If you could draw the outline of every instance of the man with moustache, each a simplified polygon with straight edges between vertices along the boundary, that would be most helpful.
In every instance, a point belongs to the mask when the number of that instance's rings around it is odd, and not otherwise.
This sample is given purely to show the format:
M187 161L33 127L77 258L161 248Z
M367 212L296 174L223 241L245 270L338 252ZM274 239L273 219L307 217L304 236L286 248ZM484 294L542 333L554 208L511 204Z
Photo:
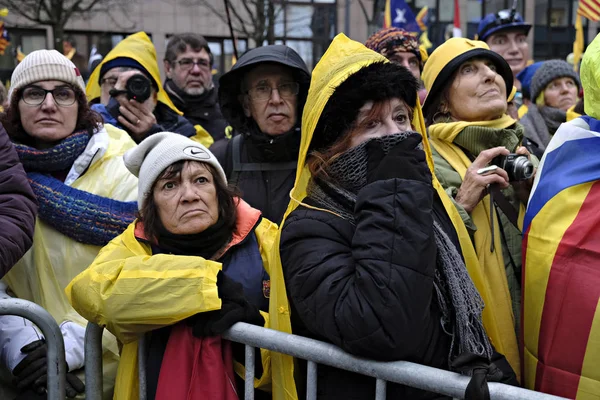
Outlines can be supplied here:
M242 55L232 69L219 79L219 101L223 115L234 130L232 140L224 139L214 144L211 149L223 167L230 183L238 187L242 192L242 198L252 206L262 211L263 216L276 223L280 222L289 202L289 192L294 186L301 135L300 130L301 116L310 83L310 74L306 65L300 56L290 47L283 45L271 45L253 49Z
M213 55L205 38L197 34L187 33L172 36L169 40L166 51L164 62L165 71L167 78L164 85L167 94L178 109L183 113L184 117L194 125L200 125L210 134L215 141L224 138L227 125L218 105L217 92L212 77Z
M515 78L514 83L518 90L515 100L518 108L522 102L521 93L521 84L516 78L517 74L521 72L527 65L530 55L530 49L527 41L527 37L532 25L525 22L520 14L519 15L514 8L500 11L496 13L489 14L480 21L477 32L476 39L486 42L491 50L499 54L506 60L510 67Z

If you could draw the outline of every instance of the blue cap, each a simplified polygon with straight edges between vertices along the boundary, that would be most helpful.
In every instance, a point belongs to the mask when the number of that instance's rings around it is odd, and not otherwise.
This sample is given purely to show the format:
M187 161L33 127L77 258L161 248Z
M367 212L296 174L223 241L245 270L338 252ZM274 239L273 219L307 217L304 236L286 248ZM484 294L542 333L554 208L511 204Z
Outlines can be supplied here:
M532 25L525 23L521 15L513 10L506 9L485 16L479 23L477 33L477 40L486 41L491 35L500 31L514 29L522 29L527 35Z
M521 91L524 98L531 99L530 88L532 79L535 73L541 66L545 62L536 62L536 63L529 65L516 75L516 79L517 78L521 84Z

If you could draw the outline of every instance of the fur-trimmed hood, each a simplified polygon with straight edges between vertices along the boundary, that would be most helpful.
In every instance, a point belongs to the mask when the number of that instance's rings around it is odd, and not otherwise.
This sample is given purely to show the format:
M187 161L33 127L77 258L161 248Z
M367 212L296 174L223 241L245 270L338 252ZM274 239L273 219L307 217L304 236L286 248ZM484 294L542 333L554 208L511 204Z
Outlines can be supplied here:
M344 133L350 128L361 108L367 101L379 102L394 98L401 98L411 109L416 106L419 83L409 70L400 65L387 62L376 62L364 67L350 76L337 87L325 106L319 120L310 145L310 149L321 149L332 144Z

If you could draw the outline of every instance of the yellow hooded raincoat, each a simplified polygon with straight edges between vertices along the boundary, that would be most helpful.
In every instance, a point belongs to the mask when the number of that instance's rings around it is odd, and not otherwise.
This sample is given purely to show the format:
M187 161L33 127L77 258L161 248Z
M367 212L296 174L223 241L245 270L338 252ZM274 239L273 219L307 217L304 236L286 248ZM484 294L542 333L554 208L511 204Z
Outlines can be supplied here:
M388 62L384 57L368 49L361 44L351 40L342 34L338 34L313 71L311 83L302 119L302 135L296 180L295 185L291 193L291 200L281 226L283 226L288 215L301 204L306 195L306 188L311 174L305 164L308 150L313 134L325 105L338 86L347 78L364 67L376 62ZM291 333L290 311L279 253L280 230L271 257L271 287L270 310L271 328L285 332ZM433 183L456 230L461 244L461 249L468 271L475 282L482 279L482 273L470 237L460 216L447 194L433 175ZM273 374L273 400L297 400L294 378L293 357L273 352L271 358ZM424 124L421 108L418 104L414 111L413 125L415 130L423 135L423 143L430 169L433 174L433 162Z
M162 86L155 48L149 37L143 32L138 32L129 36L120 42L107 54L99 65L94 70L90 77L86 87L86 93L88 101L92 102L99 99L101 95L100 78L100 72L103 65L108 62L117 58L124 57L131 58L140 63L150 74L158 86L157 100L167 106L178 114L183 116L183 113L177 109ZM196 131L196 135L190 138L208 147L214 142L211 135L203 128L199 125L195 125Z
M72 281L66 289L69 299L76 309L87 318L114 333L123 345L115 387L114 400L134 400L139 398L138 361L137 352L139 335L179 322L198 313L220 309L221 303L216 286L217 274L222 268L222 263L200 257L178 256L167 254L152 255L152 249L148 243L139 241L136 237L136 220L122 233L101 250L91 266ZM255 229L265 270L271 274L267 257L273 245L277 232L277 225L263 218ZM267 390L271 382L270 351L261 350L263 376L255 380L255 387ZM233 367L240 376L244 376L243 366L236 362ZM269 316L264 312L265 326L269 328Z
M8 285L17 297L35 302L47 310L59 324L65 321L71 321L85 327L88 322L72 308L64 291L71 280L92 263L101 248L97 246L79 243L61 233L37 218L32 247L3 279ZM126 169L122 159L123 152L136 145L126 133L106 124L107 137L103 138L108 145L100 159L93 160L85 172L69 186L97 195L123 201L135 201L137 197L137 178ZM104 388L105 398L110 397L114 384L119 354L116 340L112 334L105 332L103 342ZM91 152L97 153L94 147Z

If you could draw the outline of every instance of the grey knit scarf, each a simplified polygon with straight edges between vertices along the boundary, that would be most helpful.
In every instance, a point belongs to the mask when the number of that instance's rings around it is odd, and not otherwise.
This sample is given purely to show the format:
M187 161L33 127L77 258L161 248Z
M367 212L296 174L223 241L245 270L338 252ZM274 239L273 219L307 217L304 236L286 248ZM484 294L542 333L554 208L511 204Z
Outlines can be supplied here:
M546 148L552 137L560 125L566 121L566 112L559 109L547 106L539 107L532 103L528 108L527 112L521 121L525 128L525 136L538 145L541 151L545 151Z
M445 332L452 337L448 361L450 366L457 356L466 352L482 356L490 360L492 355L492 348L482 322L483 301L469 276L461 256L449 237L443 230L437 221L434 221L435 240L438 250L434 286L442 316L441 324ZM370 140L342 154L326 168L327 180L311 179L307 188L308 196L329 210L337 214L352 224L356 225L354 211L358 192L367 184L367 145ZM392 147L411 135L419 135L415 132L404 132L380 138L370 139L379 141L386 155ZM335 197L328 194L335 193Z

